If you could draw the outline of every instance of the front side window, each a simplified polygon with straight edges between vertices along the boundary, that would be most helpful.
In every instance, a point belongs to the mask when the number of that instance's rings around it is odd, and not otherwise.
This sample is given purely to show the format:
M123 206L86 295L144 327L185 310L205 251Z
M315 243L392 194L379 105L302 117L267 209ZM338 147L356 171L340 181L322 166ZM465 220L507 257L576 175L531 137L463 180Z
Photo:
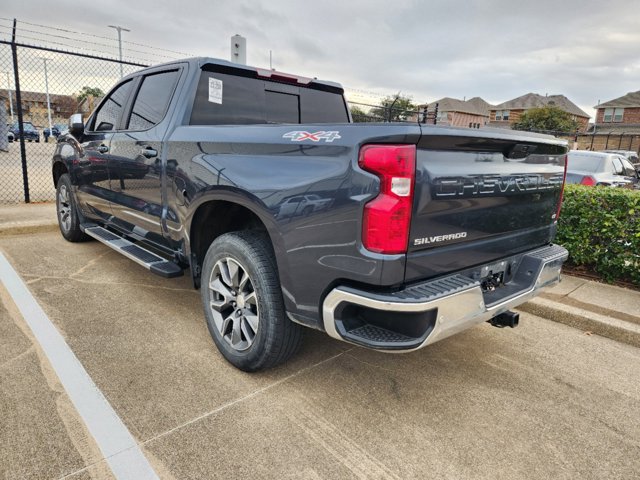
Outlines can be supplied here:
M98 131L112 131L116 129L123 111L124 105L129 95L133 81L129 80L115 88L96 113L91 130Z
M612 162L613 160L613 173L617 175L624 175L623 167L619 157L613 157Z
M158 124L163 118L172 97L179 74L178 69L173 71L158 73L145 76L139 90L133 106L127 128L129 130L146 130Z
M625 158L621 157L620 159L622 163L623 167L624 173L627 176L636 177L637 173L635 169L631 163Z

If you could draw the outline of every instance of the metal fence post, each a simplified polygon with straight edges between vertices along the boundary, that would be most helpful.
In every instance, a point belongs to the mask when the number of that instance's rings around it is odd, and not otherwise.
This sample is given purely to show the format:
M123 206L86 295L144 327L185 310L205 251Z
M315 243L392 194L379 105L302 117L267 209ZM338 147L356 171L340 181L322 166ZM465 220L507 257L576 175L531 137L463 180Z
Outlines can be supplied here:
M25 203L30 203L29 188L27 165L26 149L25 145L23 119L23 114L21 94L19 75L17 50L16 39L16 26L17 22L15 17L13 21L12 40L11 45L13 61L14 77L14 81L16 92L16 97L18 121L20 147L23 178L24 194Z

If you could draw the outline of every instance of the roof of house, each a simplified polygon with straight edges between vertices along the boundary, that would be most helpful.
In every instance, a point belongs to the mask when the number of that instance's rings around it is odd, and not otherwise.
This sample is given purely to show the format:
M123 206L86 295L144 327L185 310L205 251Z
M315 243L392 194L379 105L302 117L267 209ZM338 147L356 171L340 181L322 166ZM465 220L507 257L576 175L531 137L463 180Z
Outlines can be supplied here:
M592 133L605 134L612 135L611 145L614 145L615 141L613 136L620 135L640 135L640 124L597 124L589 129L587 133Z
M552 95L544 96L533 93L528 93L521 96L492 107L491 110L524 110L552 105L556 106L565 111L573 115L589 118L591 116L585 112L563 95Z
M484 116L489 116L490 111L493 106L480 97L474 97L466 101L470 104L475 107L477 111L481 112Z
M640 107L640 90L635 92L630 92L625 95L615 99L602 103L593 107L597 109L609 107Z
M489 116L489 110L482 104L490 105L478 96L468 101L461 100L448 97L444 97L444 98L431 102L427 105L429 109L433 109L437 103L439 112L456 112L482 116Z

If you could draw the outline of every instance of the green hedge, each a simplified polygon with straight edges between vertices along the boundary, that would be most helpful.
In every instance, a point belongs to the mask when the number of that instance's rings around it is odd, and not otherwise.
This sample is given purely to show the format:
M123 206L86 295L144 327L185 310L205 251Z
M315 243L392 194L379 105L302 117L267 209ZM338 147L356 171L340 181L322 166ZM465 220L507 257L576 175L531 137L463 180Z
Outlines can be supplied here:
M558 226L557 242L569 250L569 262L576 266L585 266L600 274L606 281L623 280L640 285L640 192L625 189L601 187L589 187L578 185L566 185L563 204Z

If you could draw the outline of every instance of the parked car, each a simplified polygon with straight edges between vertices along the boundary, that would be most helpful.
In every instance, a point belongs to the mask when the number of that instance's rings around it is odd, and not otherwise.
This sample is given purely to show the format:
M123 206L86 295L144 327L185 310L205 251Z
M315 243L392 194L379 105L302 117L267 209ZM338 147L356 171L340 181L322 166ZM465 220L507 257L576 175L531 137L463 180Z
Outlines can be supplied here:
M31 122L23 122L24 140L30 141L40 142L40 136L39 131L35 128ZM10 131L14 134L15 139L19 139L20 133L19 124L20 123L16 122L10 127Z
M607 153L612 153L621 155L628 159L634 166L636 170L640 171L640 159L638 153L634 151L630 150L603 150Z
M51 133L49 133L49 128L45 128L43 131L43 135L44 135L46 139L47 137L52 136L56 138L63 132L68 128L65 124L61 124L57 123L59 124L54 124L51 129Z
M631 188L638 185L640 175L631 163L623 156L614 153L573 150L568 153L568 161L566 183L571 184L581 184L591 186L602 186L625 187Z
M337 339L367 348L398 353L413 351L485 321L499 327L516 327L519 316L512 309L559 281L561 267L569 252L553 243L564 184L567 142L549 136L501 129L473 130L412 123L352 124L341 85L209 58L193 58L144 69L120 79L85 123L78 113L70 118L69 133L59 137L51 164L60 232L72 243L92 237L158 275L174 277L188 273L201 294L205 320L214 343L226 359L241 370L253 371L276 365L292 355L301 341L302 326L318 329ZM280 215L282 200L291 198L291 212L307 209L304 215Z

